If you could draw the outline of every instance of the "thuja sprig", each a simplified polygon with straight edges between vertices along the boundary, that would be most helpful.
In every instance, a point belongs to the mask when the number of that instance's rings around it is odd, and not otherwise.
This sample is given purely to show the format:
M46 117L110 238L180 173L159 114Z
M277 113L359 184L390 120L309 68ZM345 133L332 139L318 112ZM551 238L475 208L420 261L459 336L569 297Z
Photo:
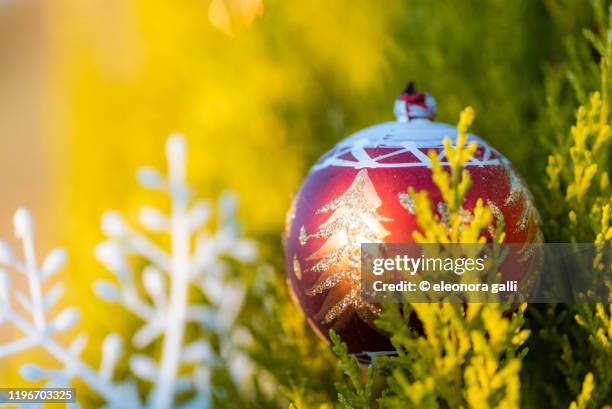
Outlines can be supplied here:
M466 305L445 303L389 305L376 324L391 335L391 340L397 352L398 357L378 357L377 362L382 373L391 373L387 378L389 388L379 400L380 408L498 407L503 408L518 408L520 403L520 380L521 356L527 351L517 352L529 335L529 330L522 329L525 304L520 305L514 313L508 313L508 305L470 303ZM470 173L464 167L476 150L475 142L467 144L467 130L474 117L473 109L467 108L461 113L455 147L449 138L445 138L444 149L450 168L448 172L442 167L435 151L429 154L432 165L433 181L441 192L442 200L448 212L446 221L434 213L427 192L416 192L409 188L409 194L414 198L417 221L421 230L412 234L417 243L486 243L483 232L493 220L492 213L479 198L468 219L463 205L471 183ZM499 224L492 239L499 243L504 240L503 223ZM411 328L414 316L418 318L423 332L418 332Z
M595 387L592 373L588 373L584 380L581 391L575 401L570 404L569 409L588 409L588 404L591 398L593 391Z
M387 378L389 388L379 400L380 408L424 408L457 407L482 408L491 407L518 408L520 403L520 378L521 358L526 351L517 352L529 335L529 330L522 329L525 304L514 313L504 318L504 309L498 304L482 304L472 303L465 305L444 303L440 304L415 304L409 309L392 306L386 309L378 323L381 328L392 334L391 340L398 353L398 357L378 357L377 361L381 373L391 373ZM422 324L422 335L409 328L409 318L412 311Z
M546 233L552 241L593 242L598 251L593 260L585 260L585 268L578 268L571 273L579 278L607 285L612 294L612 284L607 277L591 273L603 269L602 254L604 244L612 242L612 230L610 224L612 201L612 187L610 183L610 168L612 135L610 125L610 64L612 60L612 11L601 1L593 1L592 5L595 12L595 28L583 31L585 39L575 43L589 53L596 52L599 57L598 63L592 57L584 62L573 53L572 70L568 76L580 103L569 131L560 134L558 144L548 158L546 173L548 180L546 196L550 199L543 202L547 212ZM558 366L565 379L567 390L578 397L572 404L572 408L597 407L603 403L609 403L612 395L612 374L609 363L612 358L612 345L610 341L610 316L609 305L596 305L577 304L568 306L570 319L540 323L551 335L547 346L554 357L561 351L561 362ZM590 72L600 72L599 84L593 84L593 76L585 75L583 69L586 64ZM558 314L558 308L551 306L548 314ZM561 340L561 347L554 345L557 340ZM597 87L590 95L586 90Z
M466 195L472 184L470 173L464 166L470 160L477 148L476 142L467 143L468 129L474 118L474 111L470 106L461 112L457 128L458 133L454 147L449 137L444 138L444 152L450 168L450 173L444 170L436 152L431 150L428 154L432 167L432 179L440 192L448 213L448 221L443 222L433 211L427 191L416 192L411 186L408 190L409 195L414 198L417 221L422 231L416 231L412 234L416 242L423 243L484 243L487 239L481 235L482 230L491 224L493 218L491 210L484 206L482 200L478 199L472 212L472 216L467 223L464 218L465 212L463 205ZM503 241L503 233L502 231L496 241Z
M434 151L429 152L428 155L432 163L433 180L439 189L445 202L449 207L449 212L457 212L462 205L464 197L471 186L471 180L470 173L464 168L464 164L472 157L477 148L477 143L473 141L466 145L468 129L472 122L475 116L473 108L467 107L461 112L459 121L457 125L457 139L454 147L449 137L445 137L443 142L444 146L444 152L450 167L450 173L444 172L441 165L436 152Z
M373 382L374 366L372 365L368 368L365 374L365 381L363 381L358 363L355 357L349 356L346 344L342 342L339 336L332 329L329 334L333 344L333 351L339 359L339 365L345 376L349 380L348 384L337 382L335 386L338 392L338 400L346 409L367 409L371 408L372 389Z
M565 138L566 146L561 145L556 151L549 155L546 170L549 191L559 199L548 202L550 214L554 216L560 216L567 221L560 223L560 232L570 240L578 242L592 241L600 231L601 220L606 218L610 210L604 206L612 204L612 194L609 170L611 140L609 90L610 63L612 58L612 28L610 24L612 13L609 13L607 23L602 16L598 35L587 29L584 34L590 44L600 55L599 69L601 74L599 89L591 93L589 98L577 109L575 123ZM574 74L572 83L575 88L583 88Z

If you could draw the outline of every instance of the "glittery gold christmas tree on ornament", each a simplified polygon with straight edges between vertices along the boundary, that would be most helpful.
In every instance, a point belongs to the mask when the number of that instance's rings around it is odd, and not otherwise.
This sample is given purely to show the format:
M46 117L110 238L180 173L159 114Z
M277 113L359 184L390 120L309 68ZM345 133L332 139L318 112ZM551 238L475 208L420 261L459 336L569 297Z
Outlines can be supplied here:
M287 270L291 289L313 328L324 338L332 327L347 344L349 351L366 361L373 355L393 350L388 338L374 326L374 321L382 306L363 301L361 295L361 243L415 243L413 234L421 230L417 222L414 199L408 192L426 191L442 224L450 217L446 202L432 178L432 153L441 167L447 169L451 166L446 156L445 137L450 145L465 144L465 169L469 174L471 185L460 208L456 209L463 224L470 224L479 198L491 211L494 220L488 229L488 240L492 238L497 225L505 225L505 242L533 244L541 241L538 212L533 206L530 194L506 158L477 136L449 125L432 121L436 110L434 99L429 94L417 92L411 84L396 100L394 109L397 120L369 127L344 139L314 165L293 201L288 217L284 244ZM526 268L513 270L506 280L532 280ZM529 246L525 246L524 263L530 262Z
M380 221L391 221L391 219L378 215L376 210L383 204L368 176L367 170L363 169L356 176L348 190L340 196L319 209L318 214L332 213L328 220L319 226L319 230L310 236L303 225L300 231L300 244L305 245L310 238L324 238L328 240L306 260L319 260L310 270L321 274L313 287L306 291L307 295L314 296L327 293L325 300L316 318L327 324L335 322L335 328L341 328L354 311L364 320L369 321L380 312L380 307L361 300L361 281L360 268L362 243L381 243L383 238L390 234L382 225ZM350 288L346 293L340 285L346 280Z

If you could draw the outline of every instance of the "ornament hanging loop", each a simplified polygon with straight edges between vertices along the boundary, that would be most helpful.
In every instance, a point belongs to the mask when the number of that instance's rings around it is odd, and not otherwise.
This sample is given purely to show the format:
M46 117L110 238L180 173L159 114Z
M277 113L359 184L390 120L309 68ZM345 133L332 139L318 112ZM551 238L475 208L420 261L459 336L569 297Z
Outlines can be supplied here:
M403 93L396 98L394 105L394 113L398 122L404 123L417 119L428 120L432 120L436 113L436 103L434 97L427 93L419 93L416 89L414 82L410 81L406 87Z

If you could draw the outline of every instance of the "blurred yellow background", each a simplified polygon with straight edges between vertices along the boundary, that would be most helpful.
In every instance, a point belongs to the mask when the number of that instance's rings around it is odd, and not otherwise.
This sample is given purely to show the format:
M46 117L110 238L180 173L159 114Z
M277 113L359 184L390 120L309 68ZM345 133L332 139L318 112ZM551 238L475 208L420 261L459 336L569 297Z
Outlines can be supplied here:
M59 0L51 2L0 2L2 64L0 73L3 95L0 104L0 118L4 124L0 160L0 182L5 199L0 209L0 234L12 237L11 214L19 204L31 208L38 222L41 254L56 245L66 245L71 253L66 275L70 287L62 306L76 304L85 316L79 327L97 342L112 328L127 329L129 317L118 322L112 319L114 309L94 300L90 285L94 278L107 274L93 257L93 248L103 238L98 224L104 209L120 209L133 219L144 198L133 176L140 165L164 166L163 140L175 130L188 136L190 177L199 194L213 199L228 187L239 192L240 214L250 234L278 239L292 194L312 162L347 131L346 118L356 113L343 111L345 99L363 112L382 94L381 79L389 69L385 58L395 50L384 29L393 15L393 7L383 8L365 2L356 10L351 2L310 1L299 5L276 1L270 8L259 0L167 1L89 1ZM32 352L7 361L0 369L0 381L21 384L17 375L18 362L31 361L36 355ZM352 127L369 125L377 115L375 110L350 122ZM95 358L99 353L98 342L89 343L88 350ZM389 118L392 100L387 100L380 111Z

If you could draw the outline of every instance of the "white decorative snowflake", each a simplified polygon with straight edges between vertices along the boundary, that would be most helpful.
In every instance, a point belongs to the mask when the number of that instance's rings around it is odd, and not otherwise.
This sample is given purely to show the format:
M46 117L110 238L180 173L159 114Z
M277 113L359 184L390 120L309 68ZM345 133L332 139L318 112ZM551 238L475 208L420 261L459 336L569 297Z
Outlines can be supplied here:
M101 280L94 284L96 295L109 302L119 303L143 322L130 341L137 350L156 342L161 344L160 358L155 359L141 352L128 356L131 375L151 383L150 391L143 401L133 376L120 380L115 379L115 366L122 357L123 341L118 334L110 333L102 342L102 358L98 368L92 367L79 357L87 342L85 335L79 335L66 346L60 341L58 335L67 331L78 323L79 315L77 308L68 308L55 315L50 314L51 307L62 297L62 284L47 285L47 280L62 267L66 259L66 252L61 249L52 250L40 267L36 261L33 240L33 221L26 209L18 209L14 217L15 231L23 246L24 260L18 260L6 243L0 241L0 262L14 272L26 276L28 287L28 295L11 288L9 271L0 269L0 324L11 324L23 334L19 339L0 346L0 359L36 347L42 347L62 365L60 370L44 369L32 364L21 367L21 375L32 382L47 379L47 387L68 387L73 378L78 378L105 400L105 408L208 408L211 403L211 370L217 365L227 366L234 381L238 386L252 374L251 361L237 349L241 343L249 343L250 335L246 329L235 325L235 321L244 301L245 287L239 280L229 278L229 259L251 263L257 258L255 242L241 237L235 219L236 199L229 193L220 198L216 231L207 233L202 229L211 216L211 205L205 201L192 202L192 192L186 182L186 146L181 135L173 135L167 141L168 177L163 176L153 169L144 167L139 173L139 180L144 187L162 192L169 196L171 210L169 215L148 206L140 210L140 221L145 230L169 235L170 250L166 251L144 234L129 226L117 212L109 212L103 216L102 229L109 238L96 248L96 256L116 277L115 281ZM142 272L137 274L127 259L136 256L145 262ZM197 304L189 302L193 290L198 290L207 301ZM196 339L186 338L187 326L196 326L199 330ZM221 352L215 351L209 341L212 334L220 340ZM180 405L175 401L178 393L192 397Z

